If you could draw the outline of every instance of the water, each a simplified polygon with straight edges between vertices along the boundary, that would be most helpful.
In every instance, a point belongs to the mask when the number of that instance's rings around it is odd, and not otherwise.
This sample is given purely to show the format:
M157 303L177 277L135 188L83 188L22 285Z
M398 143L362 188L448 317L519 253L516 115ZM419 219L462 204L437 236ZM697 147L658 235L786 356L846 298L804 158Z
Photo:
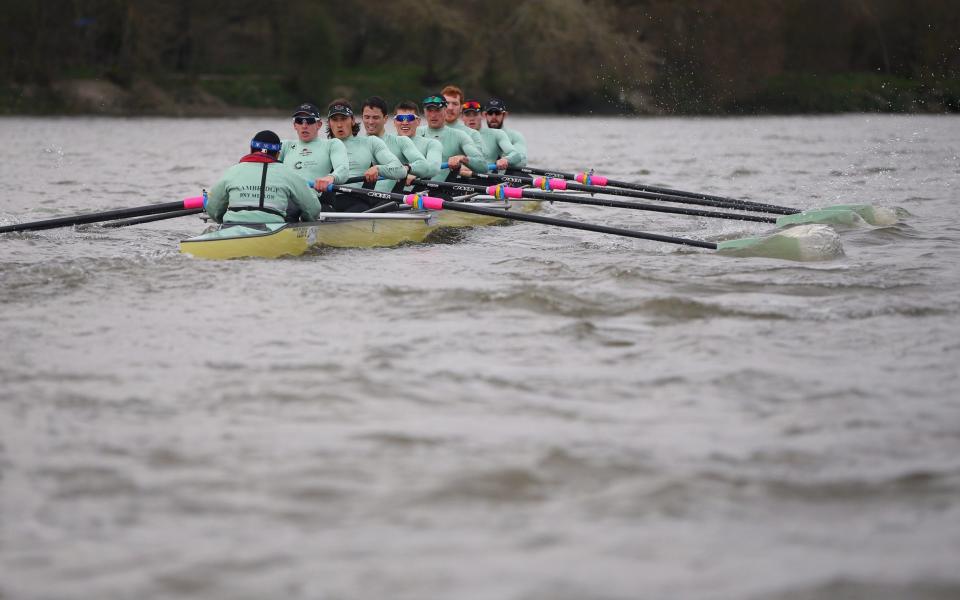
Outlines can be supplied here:
M570 170L591 166L607 176L810 208L843 201L905 207L913 216L896 226L841 231L846 256L819 264L725 257L706 251L529 224L473 229L445 243L372 250L325 250L292 260L205 262L179 256L176 242L203 229L194 216L122 229L57 230L0 236L0 598L253 598L533 600L671 598L725 599L952 598L960 597L960 405L957 395L960 354L960 225L956 216L960 118L855 115L811 118L673 119L511 118L528 137L534 165ZM260 128L292 134L285 119L214 119L3 118L0 168L4 189L0 223L177 200L210 186ZM557 204L543 214L704 239L764 233L765 225Z

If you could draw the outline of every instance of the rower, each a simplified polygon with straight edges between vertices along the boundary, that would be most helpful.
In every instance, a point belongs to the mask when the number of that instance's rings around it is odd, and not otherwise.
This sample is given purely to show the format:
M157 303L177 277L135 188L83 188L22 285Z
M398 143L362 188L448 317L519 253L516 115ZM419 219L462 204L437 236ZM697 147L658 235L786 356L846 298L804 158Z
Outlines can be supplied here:
M456 128L446 126L445 113L447 102L441 95L430 95L422 101L423 113L427 121L427 127L418 129L416 135L437 140L442 146L441 162L449 165L449 171L443 170L431 179L435 180L444 181L452 174L456 174L463 165L484 164L484 158L481 147L477 146L468 134Z
M295 171L303 175L304 179L312 182L315 189L321 193L321 203L327 205L326 210L332 210L333 195L325 190L331 183L343 184L349 176L349 165L347 151L343 143L337 139L325 139L318 136L322 123L319 110L313 103L303 103L296 108L293 117L293 124L298 140L283 140L279 160Z
M481 104L476 100L465 100L462 105L462 121L468 127L479 132L483 145L483 149L486 163L490 164L495 163L498 170L504 170L510 167L519 167L523 155L515 149L505 132L499 129L483 128L481 126L483 119L480 114Z
M239 163L229 168L210 190L205 207L206 212L215 222L227 224L294 222L298 220L314 221L321 209L316 194L310 190L303 178L278 160L282 146L279 136L272 131L261 131L255 135L250 144L250 153L240 159Z
M445 115L445 121L447 126L464 131L468 134L476 145L483 151L483 142L478 132L468 127L461 122L462 106L464 99L464 93L459 87L452 85L447 85L441 92L446 102ZM472 170L483 172L487 171L486 161L481 167L476 164L471 165Z
M362 108L362 120L366 135L380 137L389 149L409 171L404 180L382 179L375 184L378 191L401 192L416 178L428 179L439 174L442 157L441 144L436 140L415 136L419 122L416 104L408 101L399 103L395 109L394 126L398 134L387 133L384 128L388 111L385 101L377 96L373 96L364 101Z
M328 107L328 137L341 140L346 148L350 167L349 174L350 178L362 176L364 180L362 187L372 189L379 178L398 180L406 177L408 170L388 148L383 140L376 136L356 137L361 127L356 121L350 101L340 98L331 102ZM333 204L336 211L343 212L362 212L376 206L376 201L352 194L341 194L336 196ZM361 188L361 183L347 185Z
M484 108L484 113L488 129L501 130L505 132L516 150L522 155L519 163L515 165L511 163L511 166L525 166L527 162L527 145L524 136L518 131L504 127L504 122L508 114L507 108L504 102L498 98L491 98L487 102Z

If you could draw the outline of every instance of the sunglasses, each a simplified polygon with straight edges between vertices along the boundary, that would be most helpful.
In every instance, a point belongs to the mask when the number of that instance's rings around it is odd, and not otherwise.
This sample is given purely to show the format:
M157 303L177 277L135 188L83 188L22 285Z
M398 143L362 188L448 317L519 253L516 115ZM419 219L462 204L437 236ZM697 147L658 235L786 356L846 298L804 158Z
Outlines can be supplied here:
M463 103L462 108L464 111L469 110L476 110L478 111L482 108L479 102L472 101L468 101Z
M311 125L317 123L318 119L314 117L294 117L294 123L298 125L308 124Z
M485 114L490 115L502 114L504 112L501 110L497 109L493 109L491 110L487 110Z
M394 118L395 121L402 123L408 122L412 122L418 117L414 114L397 114Z

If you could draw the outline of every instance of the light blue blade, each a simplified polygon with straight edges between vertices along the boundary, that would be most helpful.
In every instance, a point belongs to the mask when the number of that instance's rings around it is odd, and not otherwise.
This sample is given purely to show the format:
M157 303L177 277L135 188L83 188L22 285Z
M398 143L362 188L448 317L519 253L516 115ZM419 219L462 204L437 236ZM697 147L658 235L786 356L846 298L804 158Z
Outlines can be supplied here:
M719 242L717 250L724 255L743 257L749 256L801 261L820 261L836 259L844 254L839 234L827 225L815 224L817 225L800 225L763 237L744 238Z
M849 210L858 214L863 220L872 225L879 226L889 226L897 223L909 214L905 210L898 208L881 207L865 204L842 204L825 207L820 210Z
M794 214L777 217L776 224L781 227L803 224L823 224L849 227L853 227L864 224L864 220L857 212L847 209L841 209L833 207L822 209L813 209Z

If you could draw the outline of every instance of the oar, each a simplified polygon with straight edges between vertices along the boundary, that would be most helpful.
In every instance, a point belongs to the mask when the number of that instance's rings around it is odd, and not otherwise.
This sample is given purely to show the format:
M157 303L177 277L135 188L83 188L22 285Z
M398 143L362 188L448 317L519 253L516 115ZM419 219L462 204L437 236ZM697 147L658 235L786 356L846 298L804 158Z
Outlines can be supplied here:
M189 209L203 208L203 196L182 199L182 201L151 205L133 208L119 209L60 218L4 226L0 226L0 233L39 230L63 227L157 214Z
M767 236L723 241L718 243L700 240L655 234L614 227L474 206L469 203L454 202L419 194L400 194L365 190L343 186L329 186L332 190L371 197L401 201L415 209L448 210L562 227L715 250L737 256L756 256L805 261L830 259L843 254L839 236L832 228L822 225L803 225Z
M798 209L748 201L707 194L614 180L587 172L573 173L529 167L516 167L507 170L514 173L518 172L527 175L539 175L547 177L575 181L583 184L601 187L623 188L643 192L647 192L722 202L734 202L743 206L772 207L789 211L779 214L793 214L803 212ZM864 204L841 204L824 207L820 210L849 210L855 212L868 223L882 226L896 224L900 218L899 210ZM756 212L765 212L763 209Z
M537 177L525 175L508 175L493 173L477 173L477 177L491 181L502 181L515 184L526 183L542 190L574 190L623 196L636 197L677 203L690 204L755 212L760 212L787 215L802 212L797 209L730 199L718 200L645 191L576 183L557 178Z
M146 223L175 218L201 213L205 210L202 208L191 208L162 214L122 220L105 222L101 226L104 228L117 228Z
M430 198L422 194L405 194L381 191L363 188L357 188L339 184L331 184L327 187L327 191L363 196L372 199L378 200L393 201L399 204L409 204L404 201L408 198ZM363 212L373 212L371 210ZM414 206L414 208L423 208Z
M854 212L847 210L814 210L774 218L770 217L737 213L729 213L660 205L655 205L598 198L590 198L564 195L551 192L544 192L526 188L514 188L503 184L492 186L464 183L439 182L427 180L415 180L414 184L422 185L430 189L479 190L498 199L541 200L556 201L595 206L600 206L714 218L776 224L781 227L806 223L815 223L851 226L861 222L861 218Z
M574 181L584 184L602 187L611 186L640 191L695 198L699 198L718 201L751 204L762 206L775 206L779 208L788 208L769 204L752 202L725 197L634 183L614 180L587 172L573 173L524 166L511 168L510 171L518 172L528 175L539 175L552 178L557 178ZM799 213L800 209L788 209Z

